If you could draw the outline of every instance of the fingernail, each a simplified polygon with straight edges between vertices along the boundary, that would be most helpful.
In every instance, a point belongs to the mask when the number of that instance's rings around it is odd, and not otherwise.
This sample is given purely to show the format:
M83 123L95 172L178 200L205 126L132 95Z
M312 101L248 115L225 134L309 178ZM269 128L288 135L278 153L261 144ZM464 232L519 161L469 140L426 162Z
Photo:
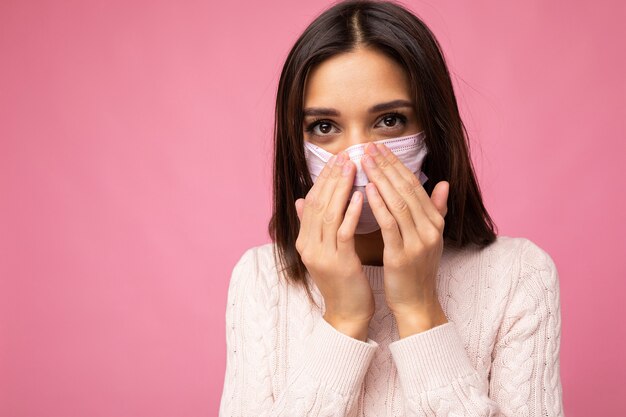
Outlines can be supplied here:
M331 167L334 165L336 159L336 155L333 155L329 160L327 164L330 168Z
M380 152L384 155L387 155L389 152L388 148L383 144L377 144L377 147Z
M367 166L371 167L375 167L376 165L376 164L373 158L367 154L362 157L362 158Z
M347 163L343 166L342 173L343 174L341 175L346 176L350 173L351 168L351 164Z
M375 144L373 143L369 143L367 146L367 152L373 155L377 155L379 152Z
M366 189L369 185L369 188L373 194L374 196L378 196L379 194L375 185L376 184L370 183L369 182L366 186Z
M346 158L345 152L341 152L337 157L335 164L340 166L341 165L345 162Z

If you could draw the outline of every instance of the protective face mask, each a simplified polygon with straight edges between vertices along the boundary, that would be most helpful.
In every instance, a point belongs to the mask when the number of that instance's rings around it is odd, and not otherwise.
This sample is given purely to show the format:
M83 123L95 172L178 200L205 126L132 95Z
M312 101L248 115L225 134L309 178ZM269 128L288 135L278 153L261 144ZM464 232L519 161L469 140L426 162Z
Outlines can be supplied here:
M422 163L427 153L427 148L424 141L426 135L423 131L413 135L376 141L373 143L381 143L386 145L398 158L401 162L417 176L423 185L428 178L421 170ZM357 190L362 192L363 202L361 214L356 229L355 234L365 234L373 232L380 228L370 207L365 190L365 186L369 181L366 174L361 165L361 158L365 153L366 143L351 146L345 149L349 157L356 166L356 174L350 196ZM333 154L305 140L304 144L307 163L311 177L314 183Z

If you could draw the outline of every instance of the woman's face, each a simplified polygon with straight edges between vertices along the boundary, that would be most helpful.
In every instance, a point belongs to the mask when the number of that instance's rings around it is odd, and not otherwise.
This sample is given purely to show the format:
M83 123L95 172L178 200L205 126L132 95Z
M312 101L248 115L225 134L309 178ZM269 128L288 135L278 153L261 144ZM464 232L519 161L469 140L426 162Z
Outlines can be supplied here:
M402 67L380 52L367 48L361 48L353 52L336 55L322 62L312 69L306 80L304 95L304 117L303 134L304 140L313 143L334 154L339 152L350 146L377 140L417 134L421 129L415 111L415 107L410 94L408 78Z

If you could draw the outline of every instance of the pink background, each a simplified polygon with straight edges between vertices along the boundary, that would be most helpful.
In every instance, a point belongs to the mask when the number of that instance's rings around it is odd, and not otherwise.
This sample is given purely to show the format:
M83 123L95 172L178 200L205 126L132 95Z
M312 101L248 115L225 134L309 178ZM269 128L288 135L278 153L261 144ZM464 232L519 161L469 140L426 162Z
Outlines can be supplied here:
M268 242L266 225L270 211L271 131L275 91L282 63L295 38L330 1L201 2L197 1L1 1L0 10L0 416L216 416L225 368L224 310L230 270L246 248ZM624 52L626 2L517 1L447 1L405 2L432 27L446 53L472 140L473 154L487 205L503 235L528 237L551 254L560 272L563 320L561 358L565 411L568 416L626 416L626 337L623 317L626 269L624 171L626 148L626 60Z

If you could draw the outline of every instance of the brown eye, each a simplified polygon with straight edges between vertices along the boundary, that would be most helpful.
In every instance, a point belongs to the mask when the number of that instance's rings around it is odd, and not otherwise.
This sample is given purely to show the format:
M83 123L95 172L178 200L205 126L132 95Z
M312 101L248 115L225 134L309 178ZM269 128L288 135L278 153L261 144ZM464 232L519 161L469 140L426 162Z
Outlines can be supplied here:
M332 127L331 123L323 122L318 125L321 132L325 134L329 133L331 131Z
M332 122L325 120L315 120L310 124L306 127L306 131L310 134L316 136L326 136L332 134L333 126Z
M393 116L388 116L383 119L384 122L387 127L393 127L395 126L397 121L397 117Z
M407 117L399 113L391 113L382 117L379 122L378 126L383 127L383 128L396 129L405 126L407 122ZM380 123L384 124L381 126Z

